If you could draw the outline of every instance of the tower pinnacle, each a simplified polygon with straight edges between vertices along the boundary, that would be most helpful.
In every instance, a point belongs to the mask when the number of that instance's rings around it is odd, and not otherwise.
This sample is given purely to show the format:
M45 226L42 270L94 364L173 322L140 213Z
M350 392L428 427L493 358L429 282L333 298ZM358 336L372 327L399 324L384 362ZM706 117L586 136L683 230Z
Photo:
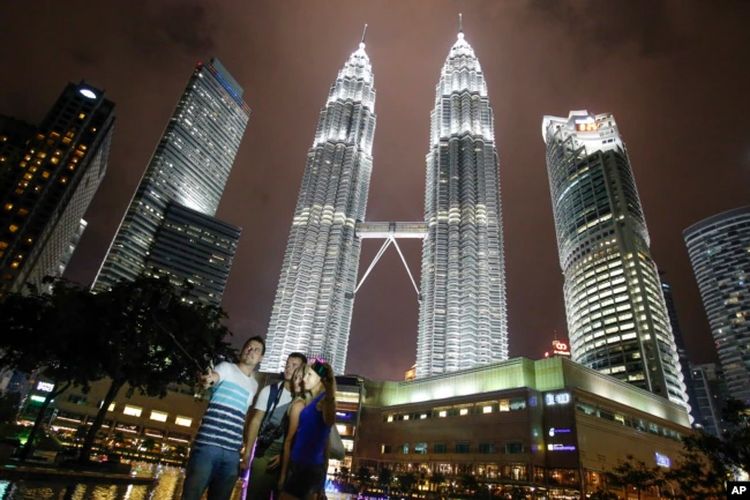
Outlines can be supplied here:
M459 37L462 37L463 33L462 18L462 13L459 13L458 17L459 27L458 31L459 35Z
M368 25L369 24L365 23L364 26L360 43L360 48L364 48L366 36Z

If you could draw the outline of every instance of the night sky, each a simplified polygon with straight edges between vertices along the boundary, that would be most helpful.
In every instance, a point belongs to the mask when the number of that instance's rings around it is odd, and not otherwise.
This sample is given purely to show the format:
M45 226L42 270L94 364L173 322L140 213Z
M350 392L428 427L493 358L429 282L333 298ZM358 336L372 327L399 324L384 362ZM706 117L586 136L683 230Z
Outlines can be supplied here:
M502 191L511 356L541 357L555 334L566 337L562 288L541 133L543 114L566 116L571 108L614 113L628 148L650 231L653 257L671 281L691 360L701 362L715 359L713 344L680 232L706 216L750 202L750 2L636 1L336 1L286 0L215 2L185 0L100 2L68 1L2 2L0 40L0 112L38 124L68 81L84 80L102 89L116 104L117 119L108 172L86 218L90 223L65 276L83 283L91 283L130 199L196 62L217 55L245 90L245 99L253 111L217 216L244 229L223 304L237 345L250 334L265 334L305 159L329 87L348 55L356 49L364 22L369 24L367 48L375 73L377 125L367 220L422 220L424 179L430 113L441 66L456 36L458 12L463 12L466 40L473 46L485 72L494 112ZM417 298L392 248L360 291L355 304L347 371L377 378L401 379L416 357ZM420 271L421 241L401 243L414 272ZM371 239L363 244L361 275L381 243Z

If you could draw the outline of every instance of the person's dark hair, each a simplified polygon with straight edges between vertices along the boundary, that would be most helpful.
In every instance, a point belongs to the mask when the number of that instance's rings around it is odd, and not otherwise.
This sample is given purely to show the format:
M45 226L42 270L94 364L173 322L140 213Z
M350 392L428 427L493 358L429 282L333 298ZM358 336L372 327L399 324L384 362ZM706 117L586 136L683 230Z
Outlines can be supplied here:
M325 361L315 360L310 368L320 377L325 390L325 395L322 402L321 411L326 425L332 425L335 421L335 411L336 403L335 399L336 387L335 375L332 366Z
M302 363L305 364L307 363L307 358L303 353L299 352L291 352L293 353L289 354L288 358L295 358L301 360Z
M292 375L291 380L291 393L292 399L299 397L305 397L306 392L304 384L304 375L307 368L306 362L303 362L299 367L295 369ZM301 377L300 384L300 388L299 393L295 385L295 380L298 376Z
M262 354L264 355L266 351L266 346L265 339L262 337L258 335L251 337L244 343L242 347L241 352L245 350L250 343L250 342L255 341L261 344L262 346Z

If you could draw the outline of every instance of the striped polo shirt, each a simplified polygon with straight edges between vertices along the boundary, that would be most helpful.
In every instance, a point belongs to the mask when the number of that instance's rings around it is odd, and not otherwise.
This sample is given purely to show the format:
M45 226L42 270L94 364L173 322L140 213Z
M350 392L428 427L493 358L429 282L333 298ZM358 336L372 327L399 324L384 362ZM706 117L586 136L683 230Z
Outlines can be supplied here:
M195 439L195 444L216 446L226 449L239 451L243 444L243 433L246 415L251 403L258 388L258 384L254 377L245 375L234 363L222 362L214 368L220 379L214 387L208 406Z

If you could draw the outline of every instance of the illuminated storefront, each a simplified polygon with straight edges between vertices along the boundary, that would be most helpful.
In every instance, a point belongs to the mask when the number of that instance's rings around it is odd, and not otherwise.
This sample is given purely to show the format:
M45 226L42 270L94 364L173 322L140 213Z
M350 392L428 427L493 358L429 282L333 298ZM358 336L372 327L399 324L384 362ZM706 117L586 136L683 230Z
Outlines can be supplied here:
M559 495L578 495L581 489L594 492L602 483L601 473L615 466L629 454L653 466L668 466L680 456L680 436L690 432L688 416L683 407L643 390L560 357L535 361L519 358L475 369L406 382L365 382L365 397L360 418L354 467L389 468L395 473L415 472L427 488L430 480L437 473L450 482L469 474L493 488L516 487Z

